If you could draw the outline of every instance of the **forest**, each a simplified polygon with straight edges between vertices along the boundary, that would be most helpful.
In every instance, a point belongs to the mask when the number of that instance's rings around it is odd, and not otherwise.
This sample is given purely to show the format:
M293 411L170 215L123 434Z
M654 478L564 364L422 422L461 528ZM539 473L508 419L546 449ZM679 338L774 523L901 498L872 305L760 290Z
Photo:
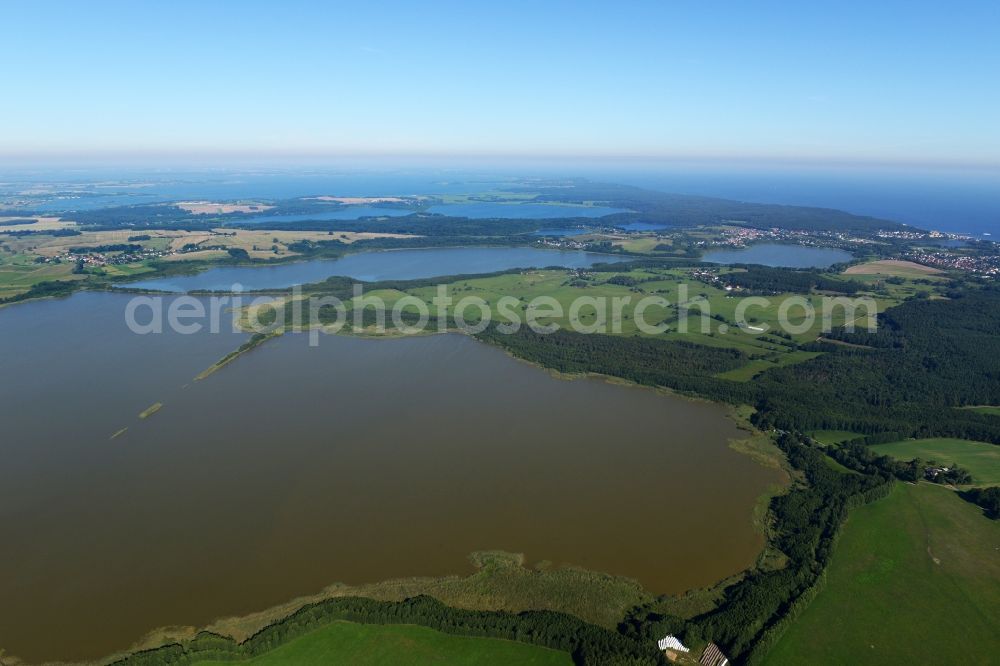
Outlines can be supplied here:
M813 270L768 267L757 265L746 265L740 270L726 273L723 278L726 283L739 288L750 294L757 295L771 295L785 293L810 293L813 289L823 291L852 295L865 288L864 284L856 281L832 278Z
M858 347L818 343L806 347L827 353L799 365L770 370L759 377L758 426L794 430L829 429L848 430L867 435L894 433L900 437L947 436L1000 443L1000 418L959 408L964 406L1000 404L1000 289L992 286L951 292L951 298L933 300L913 299L884 312L877 331L835 331L830 337Z
M715 378L711 375L740 367L748 361L747 355L738 350L719 348L678 341L596 334L584 334L560 329L550 334L538 333L525 326L510 334L501 333L494 324L476 336L481 340L500 347L515 355L565 373L597 373L624 378L642 385L666 387L678 391L733 403L751 402L755 393L750 385Z

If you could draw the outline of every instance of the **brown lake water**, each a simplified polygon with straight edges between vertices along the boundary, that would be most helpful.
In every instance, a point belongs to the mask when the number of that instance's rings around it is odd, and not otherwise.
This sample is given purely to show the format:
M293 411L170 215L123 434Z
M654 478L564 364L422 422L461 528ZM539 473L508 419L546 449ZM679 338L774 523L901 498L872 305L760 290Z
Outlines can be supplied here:
M304 335L289 335L268 343L199 383L191 379L246 338L243 334L133 335L123 323L124 294L81 293L68 299L22 304L0 311L0 647L30 660L96 657L128 646L155 626L194 625L267 607L337 582L362 583L403 576L470 572L469 553L490 548L524 553L530 563L547 560L636 578L652 591L669 593L709 584L751 565L764 543L750 523L754 500L777 475L728 448L728 440L742 436L720 407L593 379L566 381L461 335L382 340L322 336L319 347L310 348ZM144 421L136 416L156 401L164 408Z

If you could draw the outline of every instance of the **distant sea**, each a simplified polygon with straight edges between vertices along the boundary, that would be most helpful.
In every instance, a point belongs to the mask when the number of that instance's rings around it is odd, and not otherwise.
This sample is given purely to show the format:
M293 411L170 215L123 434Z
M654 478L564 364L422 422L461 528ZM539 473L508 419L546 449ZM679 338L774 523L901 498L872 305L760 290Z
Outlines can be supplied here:
M604 175L610 180L663 191L725 198L753 202L825 207L896 221L925 229L987 237L1000 241L1000 171L871 169L727 170L691 167L676 167L668 170L611 172Z
M627 184L673 193L709 196L753 202L828 207L905 223L921 228L1000 239L1000 171L830 168L726 167L676 163L668 167L659 165L642 168L575 165L495 169L416 169L353 171L346 169L170 171L70 170L0 173L0 192L38 181L85 184L107 178L108 184L90 189L91 197L53 200L36 207L51 212L184 199L207 199L288 198L321 194L349 196L378 196L420 194L467 194L515 186L521 177L550 178L585 177L594 180ZM121 179L132 180L139 187L121 187Z

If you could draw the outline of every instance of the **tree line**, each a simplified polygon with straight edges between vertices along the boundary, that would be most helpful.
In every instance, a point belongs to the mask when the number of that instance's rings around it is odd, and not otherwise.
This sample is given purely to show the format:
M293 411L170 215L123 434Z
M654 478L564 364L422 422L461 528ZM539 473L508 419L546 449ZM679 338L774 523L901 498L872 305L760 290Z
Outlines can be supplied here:
M726 283L742 289L752 294L767 295L786 293L810 293L813 289L852 295L868 287L855 280L845 280L828 277L816 271L786 268L777 268L754 265L744 265L742 271L726 273L722 278Z
M133 653L113 662L111 666L179 666L208 660L237 661L263 654L337 620L368 624L413 624L455 635L512 640L568 652L576 664L602 666L650 664L663 666L667 662L654 643L639 642L630 637L586 622L568 614L551 611L528 611L520 612L467 610L450 607L428 596L420 596L396 602L354 597L334 598L305 606L294 613L265 627L241 643L211 632L201 632L193 639Z

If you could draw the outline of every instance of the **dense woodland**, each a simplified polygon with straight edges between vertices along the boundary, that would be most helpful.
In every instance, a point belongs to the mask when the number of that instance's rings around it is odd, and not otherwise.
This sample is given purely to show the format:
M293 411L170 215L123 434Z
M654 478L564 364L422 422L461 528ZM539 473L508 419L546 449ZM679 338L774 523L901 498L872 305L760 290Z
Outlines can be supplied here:
M115 252L139 252L144 249L141 245L130 243L120 243L116 244L108 244L93 246L72 247L68 249L71 254L89 254Z
M540 334L525 326L512 334L503 334L494 326L479 334L477 338L505 349L515 355L566 373L597 373L620 377L645 385L666 387L679 391L698 394L735 403L749 401L754 394L749 385L713 378L711 375L740 367L749 360L743 352L677 341L595 334L583 334L561 329L549 334Z
M869 287L855 280L831 278L813 270L778 268L755 265L741 266L742 270L727 273L722 277L726 283L739 288L750 294L761 295L769 295L787 293L810 293L813 289L823 291L852 295Z
M900 438L934 436L957 437L1000 443L1000 417L958 408L965 406L1000 404L1000 290L993 288L970 289L951 293L951 299L908 301L881 314L879 328L875 333L841 331L830 336L860 347L817 343L813 348L827 352L805 363L769 371L759 377L758 424L790 430L835 429Z

